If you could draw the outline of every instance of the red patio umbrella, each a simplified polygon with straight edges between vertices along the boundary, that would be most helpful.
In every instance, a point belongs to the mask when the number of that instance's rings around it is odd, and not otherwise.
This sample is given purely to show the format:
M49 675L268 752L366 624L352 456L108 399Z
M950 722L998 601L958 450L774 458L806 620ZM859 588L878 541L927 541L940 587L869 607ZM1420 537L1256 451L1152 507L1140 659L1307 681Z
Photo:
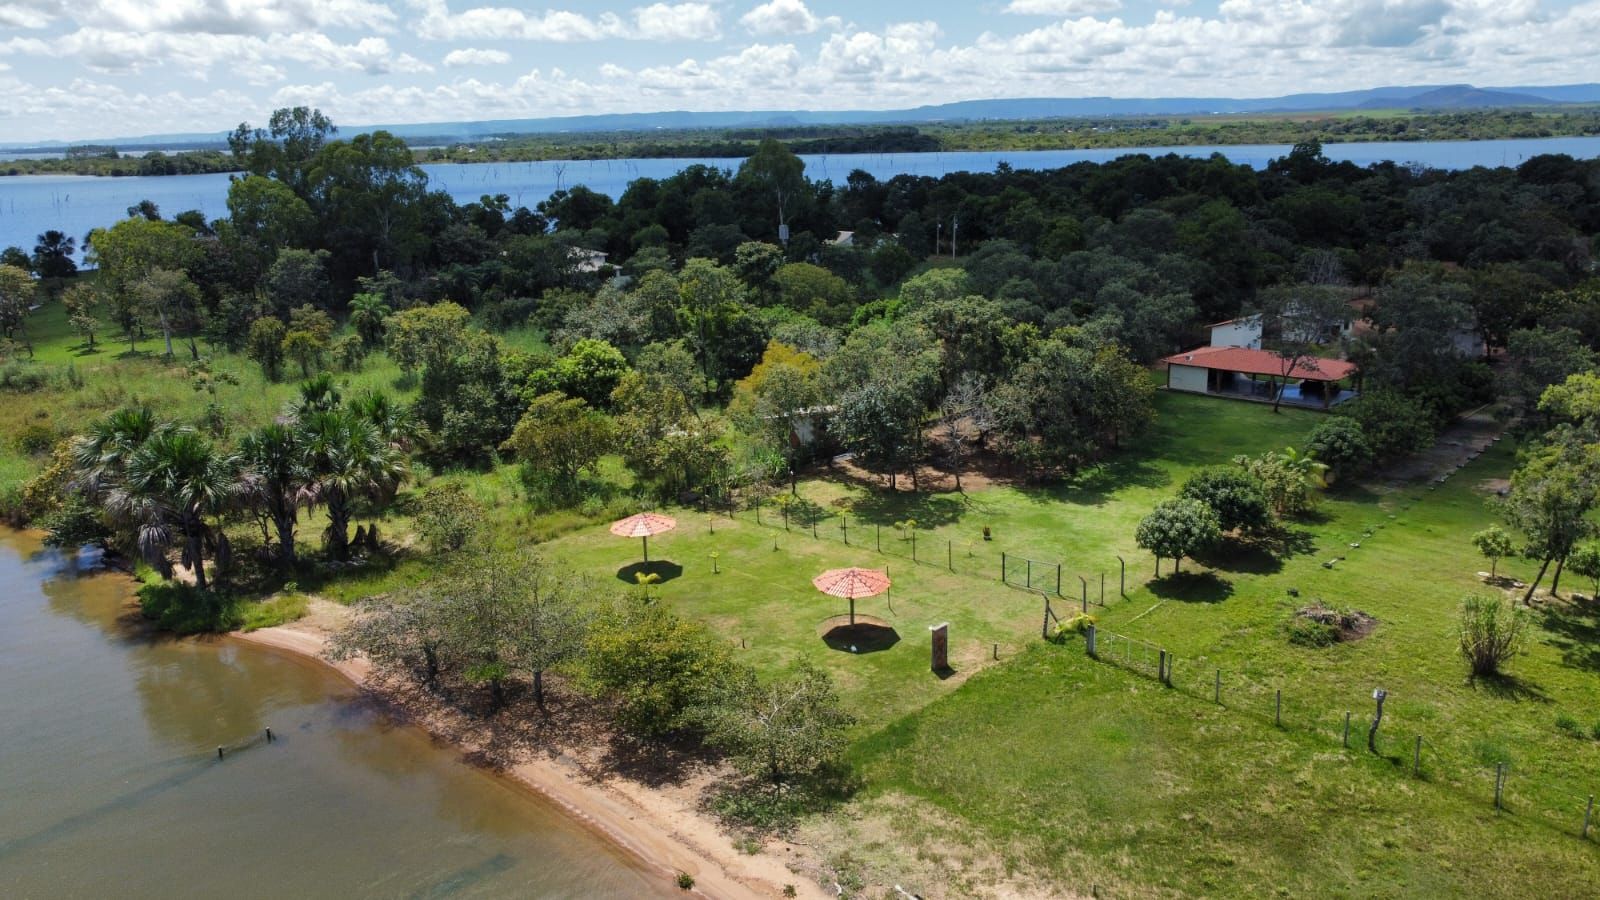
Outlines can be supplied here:
M649 512L645 512L619 520L611 525L610 530L614 535L631 538L635 537L643 539L644 562L648 564L648 537L669 531L676 527L676 520L669 516Z
M850 600L850 623L854 624L855 598L875 596L885 592L892 586L889 577L884 571L851 567L826 571L812 579L814 586L823 593Z

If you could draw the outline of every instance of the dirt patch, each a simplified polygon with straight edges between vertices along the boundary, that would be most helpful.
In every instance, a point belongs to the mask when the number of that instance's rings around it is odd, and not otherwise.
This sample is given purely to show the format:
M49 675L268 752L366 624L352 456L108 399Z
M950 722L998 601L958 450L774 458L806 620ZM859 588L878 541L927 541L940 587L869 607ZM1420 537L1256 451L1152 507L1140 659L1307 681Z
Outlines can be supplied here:
M1350 642L1359 640L1371 634L1379 623L1374 617L1360 610L1328 608L1319 601L1296 611L1294 618L1297 622L1308 623L1323 630L1331 637L1333 642Z

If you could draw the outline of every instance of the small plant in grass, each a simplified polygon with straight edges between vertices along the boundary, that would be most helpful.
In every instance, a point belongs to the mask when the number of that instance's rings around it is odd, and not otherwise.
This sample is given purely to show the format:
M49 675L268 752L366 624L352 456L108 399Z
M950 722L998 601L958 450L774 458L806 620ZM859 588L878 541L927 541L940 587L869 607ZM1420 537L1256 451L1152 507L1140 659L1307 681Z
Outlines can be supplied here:
M1459 648L1470 667L1473 676L1491 676L1499 674L1501 667L1521 651L1525 640L1528 617L1525 610L1512 607L1499 598L1481 595L1470 595L1463 600L1460 613Z
M695 880L693 876L684 872L680 872L677 876L676 883L679 888L685 890L689 890L693 888L695 884Z
M1496 577L1498 561L1515 553L1515 545L1510 535L1498 525L1494 525L1477 532L1471 538L1473 544L1485 558L1491 561L1491 577Z
M1576 718L1567 713L1557 714L1555 721L1556 729L1566 735L1575 739L1584 739L1584 733Z
M1600 721L1597 721L1593 726L1591 730L1591 735L1595 740L1600 741Z
M791 883L786 883L783 888L782 895L787 898L793 898L797 896L797 890L795 885Z
M984 540L988 541L992 540L992 531L990 526L986 525L982 527L982 535Z
M712 562L713 570L713 574L720 574L720 570L718 562L720 557L720 553L714 551L710 553L710 558Z
M894 523L894 527L900 531L902 540L910 540L917 525L916 520L909 518L903 521L898 521Z

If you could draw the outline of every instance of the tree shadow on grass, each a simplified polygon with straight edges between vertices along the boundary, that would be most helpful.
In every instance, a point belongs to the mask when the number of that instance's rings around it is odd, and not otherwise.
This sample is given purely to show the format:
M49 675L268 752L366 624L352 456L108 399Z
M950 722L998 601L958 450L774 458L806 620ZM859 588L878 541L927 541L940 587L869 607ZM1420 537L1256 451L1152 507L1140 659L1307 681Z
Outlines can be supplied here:
M1477 676L1469 679L1469 684L1474 690L1482 692L1496 698L1520 702L1527 701L1547 703L1552 702L1547 693L1537 684L1508 673L1499 673L1489 676Z
M1026 491L1024 495L1035 502L1061 502L1092 506L1103 505L1116 492L1129 487L1161 488L1170 485L1172 481L1170 473L1154 463L1151 456L1125 451L1119 455L1099 463L1042 489Z
M638 562L625 565L617 570L616 578L630 585L639 585L639 575L657 575L657 583L663 583L681 577L684 568L679 564L664 560L654 560L649 562Z
M1568 666L1600 672L1600 600L1589 598L1548 604L1543 610L1541 625L1550 636L1548 642L1561 652L1563 662Z
M867 524L888 526L907 519L914 520L919 528L933 528L951 524L959 520L966 513L966 502L958 495L920 493L910 494L874 491L854 501L852 505L851 519Z
M1163 599L1195 603L1216 603L1225 600L1234 593L1233 583L1212 572L1196 573L1180 572L1152 580L1148 584L1151 593Z
M1229 538L1196 556L1197 560L1208 567L1233 573L1252 574L1273 574L1282 570L1286 561L1296 556L1312 553L1315 549L1314 536L1308 531L1290 528L1252 537Z

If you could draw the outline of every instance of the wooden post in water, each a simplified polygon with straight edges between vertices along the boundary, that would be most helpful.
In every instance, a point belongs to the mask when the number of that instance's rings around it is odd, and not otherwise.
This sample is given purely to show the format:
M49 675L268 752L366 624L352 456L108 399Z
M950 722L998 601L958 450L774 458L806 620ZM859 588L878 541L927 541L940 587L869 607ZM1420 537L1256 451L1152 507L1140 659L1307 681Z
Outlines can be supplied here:
M265 736L268 743L273 743L275 740L271 727L267 727L265 730Z
M217 758L221 761L224 757L224 748L221 746L217 746Z

